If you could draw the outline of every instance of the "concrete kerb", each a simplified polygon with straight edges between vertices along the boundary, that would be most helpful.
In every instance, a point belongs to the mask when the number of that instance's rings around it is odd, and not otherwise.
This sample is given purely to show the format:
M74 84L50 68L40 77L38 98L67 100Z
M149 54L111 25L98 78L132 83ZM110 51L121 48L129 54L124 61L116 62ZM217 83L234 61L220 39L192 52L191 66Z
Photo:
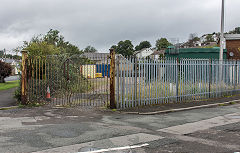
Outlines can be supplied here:
M153 115L167 113L176 112L189 110L196 109L204 108L215 107L221 105L232 104L230 103L236 102L240 102L240 98L239 100L235 100L221 103L217 103L213 104L204 105L189 107L184 108L172 109L160 111L148 112L143 113L137 112L127 112L115 111L117 112L125 114L129 114L142 115ZM13 106L9 107L0 107L0 110L6 110L20 108L17 106ZM61 108L66 108L64 107L58 107ZM108 111L111 112L113 111Z
M131 114L146 115L154 115L166 113L176 112L190 110L203 108L216 107L216 106L230 104L234 102L240 102L240 98L239 100L235 100L221 103L217 103L213 104L204 105L189 107L184 108L172 109L160 111L148 112L143 113L137 112L123 112L126 114Z

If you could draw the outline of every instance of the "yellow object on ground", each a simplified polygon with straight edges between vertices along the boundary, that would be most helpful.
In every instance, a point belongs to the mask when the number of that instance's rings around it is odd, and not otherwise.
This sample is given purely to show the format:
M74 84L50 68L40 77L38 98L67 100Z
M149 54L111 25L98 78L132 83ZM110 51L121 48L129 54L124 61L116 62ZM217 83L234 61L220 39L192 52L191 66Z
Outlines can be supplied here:
M82 73L84 77L89 78L91 79L96 78L96 65L83 65L82 68Z
M96 73L96 78L102 78L102 76L103 78L102 73Z

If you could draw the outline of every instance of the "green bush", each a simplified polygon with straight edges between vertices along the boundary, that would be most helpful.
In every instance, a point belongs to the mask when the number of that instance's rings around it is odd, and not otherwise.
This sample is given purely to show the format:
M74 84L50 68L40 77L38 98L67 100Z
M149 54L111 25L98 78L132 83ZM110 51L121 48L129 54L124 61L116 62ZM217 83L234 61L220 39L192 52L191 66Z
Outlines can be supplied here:
M14 98L18 101L16 102L21 103L21 74L19 78L20 79L19 84L19 85L15 91L14 94Z
M90 91L92 88L90 83L87 78L86 78L81 74L81 70L80 66L82 65L92 63L88 59L79 57L70 58L63 55L64 56L54 56L46 58L34 60L31 60L32 62L28 68L28 74L32 74L31 75L28 80L28 87L29 101L33 101L44 102L46 101L46 91L49 86L51 97L54 98L63 98L69 102L70 102L72 96L76 93L84 93Z

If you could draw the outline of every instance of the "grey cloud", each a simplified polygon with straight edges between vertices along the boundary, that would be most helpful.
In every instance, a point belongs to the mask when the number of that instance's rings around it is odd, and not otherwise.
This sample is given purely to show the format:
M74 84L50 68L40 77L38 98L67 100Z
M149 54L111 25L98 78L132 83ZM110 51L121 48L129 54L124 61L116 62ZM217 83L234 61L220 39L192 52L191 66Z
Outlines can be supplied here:
M20 0L2 0L0 12L0 49L5 47L10 49L15 47L20 44L24 40L29 40L32 36L37 34L46 33L50 28L57 29L64 35L66 39L72 42L81 48L90 45L94 46L98 49L106 52L109 47L121 40L130 39L136 44L143 40L150 40L154 46L156 39L160 37L175 38L180 38L181 42L188 38L189 33L197 33L199 35L220 30L220 0L159 0ZM227 3L226 26L226 31L240 25L240 20L238 20L238 7L240 4L240 0L233 0Z

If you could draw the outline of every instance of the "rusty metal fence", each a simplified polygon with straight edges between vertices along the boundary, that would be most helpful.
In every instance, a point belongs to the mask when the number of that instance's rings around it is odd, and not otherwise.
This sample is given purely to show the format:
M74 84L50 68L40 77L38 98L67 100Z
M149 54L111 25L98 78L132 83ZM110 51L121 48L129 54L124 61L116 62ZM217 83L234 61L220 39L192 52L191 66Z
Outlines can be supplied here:
M205 99L234 95L240 93L240 61L236 60L224 60L224 61L205 59L182 59L166 58L154 59L148 58L124 57L116 54L111 50L110 58L106 57L102 58L92 56L89 58L79 55L69 57L63 56L50 56L43 58L28 58L23 62L22 81L22 100L30 102L38 102L47 103L52 105L87 106L108 106L111 108L123 109L141 106L180 102L197 101Z
M108 73L109 67L104 65L109 65L109 58L104 58L99 60L99 58L95 60L93 56L91 60L86 57L82 56L76 56L68 57L57 55L59 56L50 56L43 58L30 58L30 57L26 60L27 74L27 102L33 102L48 103L52 105L87 106L104 106L108 105L109 101L109 76L102 76L103 72L97 73L96 68L97 70L96 64L97 62L98 68L101 67L101 71Z
M196 101L211 98L217 98L236 94L240 92L240 61L232 60L227 60L223 61L206 59L180 59L168 58L156 59L131 57L127 58L122 57L117 59L116 80L116 93L117 109L123 109L140 106L148 105L152 105L176 102L181 102Z

